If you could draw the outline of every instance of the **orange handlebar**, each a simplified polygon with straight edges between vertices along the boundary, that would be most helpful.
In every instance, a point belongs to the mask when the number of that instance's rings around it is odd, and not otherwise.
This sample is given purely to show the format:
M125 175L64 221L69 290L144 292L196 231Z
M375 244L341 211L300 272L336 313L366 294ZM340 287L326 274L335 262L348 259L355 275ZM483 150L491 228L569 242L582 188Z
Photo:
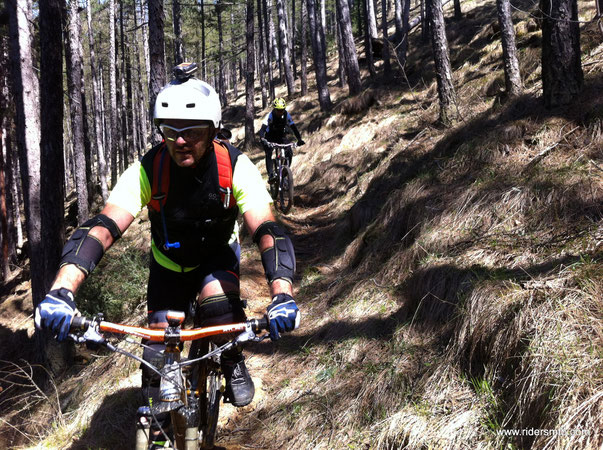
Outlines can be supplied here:
M101 331L123 334L127 334L143 338L151 341L160 342L164 342L165 333L165 329L156 329L112 323L101 321L99 327ZM180 330L180 341L192 341L210 336L244 331L246 327L246 323L239 323L184 330Z

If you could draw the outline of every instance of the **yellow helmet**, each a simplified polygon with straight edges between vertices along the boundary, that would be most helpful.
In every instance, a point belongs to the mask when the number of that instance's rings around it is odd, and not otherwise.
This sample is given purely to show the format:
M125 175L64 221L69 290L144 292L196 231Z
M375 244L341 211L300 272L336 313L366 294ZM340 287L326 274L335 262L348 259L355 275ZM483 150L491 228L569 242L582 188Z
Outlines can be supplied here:
M279 110L284 110L286 107L286 103L284 99L282 98L276 98L273 102L273 108Z

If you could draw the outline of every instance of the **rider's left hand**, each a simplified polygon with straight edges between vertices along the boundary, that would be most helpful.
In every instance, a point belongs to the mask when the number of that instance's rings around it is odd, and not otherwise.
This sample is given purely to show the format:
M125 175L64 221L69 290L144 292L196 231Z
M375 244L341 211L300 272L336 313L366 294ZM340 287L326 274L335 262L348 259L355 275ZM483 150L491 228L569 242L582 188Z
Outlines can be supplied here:
M293 297L287 294L281 293L273 297L272 303L267 310L269 322L270 336L273 341L279 340L281 332L289 332L299 327L301 316L298 308Z
M297 146L303 146L305 143L306 142L302 139L299 139L297 143Z

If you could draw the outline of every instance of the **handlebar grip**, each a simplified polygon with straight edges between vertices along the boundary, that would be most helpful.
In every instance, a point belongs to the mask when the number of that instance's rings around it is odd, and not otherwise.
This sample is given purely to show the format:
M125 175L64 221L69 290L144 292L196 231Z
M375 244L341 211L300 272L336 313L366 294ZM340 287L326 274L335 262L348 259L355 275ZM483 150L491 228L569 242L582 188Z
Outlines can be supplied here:
M268 330L269 328L269 321L266 315L264 317L257 319L253 319L251 320L252 328L254 332L258 332L264 330Z
M90 320L82 316L74 316L71 323L70 328L71 331L79 330L83 330L87 329L90 323Z

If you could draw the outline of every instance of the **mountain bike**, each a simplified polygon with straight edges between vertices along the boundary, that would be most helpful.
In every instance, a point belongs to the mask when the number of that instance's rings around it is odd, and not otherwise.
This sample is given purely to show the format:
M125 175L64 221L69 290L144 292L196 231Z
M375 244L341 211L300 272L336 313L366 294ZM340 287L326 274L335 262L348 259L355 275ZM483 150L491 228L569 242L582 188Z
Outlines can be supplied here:
M265 141L266 146L275 150L275 155L273 159L274 169L277 174L276 180L270 184L270 193L272 197L276 202L278 208L284 213L287 214L293 205L293 194L294 186L292 173L290 166L293 153L297 145L294 142L285 144L281 144Z
M266 317L233 324L190 329L182 329L185 313L177 311L168 311L168 328L156 329L106 322L101 314L92 318L74 317L71 326L70 338L79 343L95 344L132 358L149 368L160 377L159 401L139 408L137 413L136 450L147 450L151 442L151 425L155 424L173 449L191 450L213 448L218 420L220 401L224 391L220 361L220 354L245 342L261 342L270 334L255 334L268 329L268 321ZM129 335L155 342L164 342L166 346L163 355L162 365L156 366L133 354L110 343L101 333ZM211 337L238 333L235 337L221 346L216 345ZM170 429L163 430L157 416L169 413L171 420ZM188 357L181 356L182 349L186 341L192 341ZM127 340L141 346L145 344L131 340ZM174 440L169 437L170 431Z

